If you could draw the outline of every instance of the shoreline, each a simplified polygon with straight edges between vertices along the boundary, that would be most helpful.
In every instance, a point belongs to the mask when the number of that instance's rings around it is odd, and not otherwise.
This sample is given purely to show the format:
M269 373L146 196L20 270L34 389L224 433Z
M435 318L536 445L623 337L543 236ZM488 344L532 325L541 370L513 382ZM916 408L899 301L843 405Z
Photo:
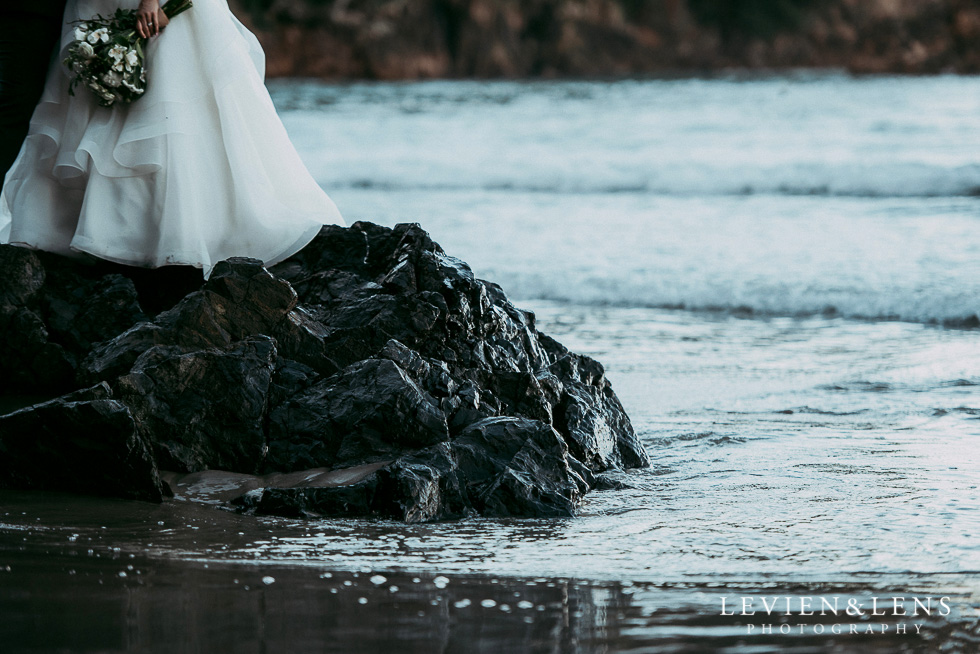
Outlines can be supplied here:
M0 496L11 509L0 516L0 605L6 618L0 625L0 636L12 652L69 649L74 652L207 651L373 652L390 646L402 651L455 651L465 648L496 652L577 651L611 652L670 646L672 652L743 651L779 647L781 651L840 652L934 651L940 645L962 646L973 627L966 615L980 607L980 597L963 586L962 574L920 578L910 587L885 574L835 581L711 578L634 581L546 575L534 576L442 570L438 565L404 569L378 566L340 567L332 560L237 560L188 558L176 548L171 553L136 552L144 543L116 539L134 526L126 513L143 503L114 501L121 514L101 513L102 526L70 518L58 526L36 516L67 498L56 494L2 492ZM866 605L874 598L889 598L911 592L924 596L944 593L953 613L909 618L885 614L855 618L819 610L821 599L847 595ZM765 615L761 602L790 601L792 614ZM266 521L262 531L288 539L285 521ZM813 597L818 609L813 617L797 606ZM108 530L107 541L92 547L87 538ZM759 615L741 615L743 597Z

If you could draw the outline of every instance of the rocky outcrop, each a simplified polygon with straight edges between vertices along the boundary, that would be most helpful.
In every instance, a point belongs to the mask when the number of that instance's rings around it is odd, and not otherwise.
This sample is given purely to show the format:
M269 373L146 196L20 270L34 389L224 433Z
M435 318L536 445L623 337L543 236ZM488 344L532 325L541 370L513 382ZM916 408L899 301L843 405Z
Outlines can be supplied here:
M132 414L125 405L112 399L108 385L101 385L0 417L0 487L53 490L94 494L160 502L163 491L150 446L137 430Z
M980 73L980 0L741 0L732 3L713 0L421 0L406 2L398 0L234 0L232 7L256 32L267 53L269 76L295 76L334 79L366 78L388 80L456 77L503 78L548 77L613 77L684 71L699 72L730 68L842 68L861 73Z
M648 459L598 362L571 352L536 329L534 315L512 305L497 284L477 279L466 264L446 254L417 224L391 228L358 222L349 228L329 226L302 252L269 270L253 259L232 259L218 264L207 282L175 271L139 271L107 263L85 264L0 245L0 270L8 271L0 297L0 315L8 316L7 375L19 375L17 393L74 393L0 417L0 487L55 488L151 499L160 498L159 466L169 489L190 499L231 504L243 511L289 515L376 515L411 521L441 520L468 515L515 516L571 516L584 494L602 484L603 473L648 465ZM100 476L73 474L66 472L74 464L81 470L99 469Z

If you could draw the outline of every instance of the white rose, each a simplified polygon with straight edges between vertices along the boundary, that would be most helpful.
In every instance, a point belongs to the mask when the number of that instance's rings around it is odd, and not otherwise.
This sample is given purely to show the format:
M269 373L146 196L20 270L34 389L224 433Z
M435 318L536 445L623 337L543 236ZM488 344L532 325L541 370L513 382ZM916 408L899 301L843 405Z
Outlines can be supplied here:
M83 42L78 45L77 50L78 54L87 60L92 59L95 55L94 49L88 42Z

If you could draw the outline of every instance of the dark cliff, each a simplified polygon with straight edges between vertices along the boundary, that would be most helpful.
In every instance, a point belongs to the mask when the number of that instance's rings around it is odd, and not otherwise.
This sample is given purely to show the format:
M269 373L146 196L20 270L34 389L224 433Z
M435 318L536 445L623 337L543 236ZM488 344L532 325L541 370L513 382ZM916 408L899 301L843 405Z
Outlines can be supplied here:
M740 0L736 3L713 0L374 0L232 0L232 8L257 33L267 52L270 76L300 76L330 79L408 79L458 77L497 78L552 77L607 77L670 73L706 72L729 68L785 69L803 67L842 68L861 73L980 73L980 0Z

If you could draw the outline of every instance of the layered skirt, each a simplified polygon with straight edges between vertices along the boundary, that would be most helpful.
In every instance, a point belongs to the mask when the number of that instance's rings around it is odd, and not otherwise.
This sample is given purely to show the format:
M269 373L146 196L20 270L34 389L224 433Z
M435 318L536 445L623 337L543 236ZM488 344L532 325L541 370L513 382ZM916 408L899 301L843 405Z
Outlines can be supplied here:
M32 118L29 133L0 193L0 241L68 255L81 252L121 263L151 268L175 263L202 267L206 275L217 262L233 256L251 256L271 265L300 250L327 224L343 224L339 211L307 171L287 135L264 85L264 55L255 37L231 14L225 0L194 0L194 7L178 16L146 46L147 92L134 104L103 108L85 86L68 95L69 75L61 62L74 35L70 22L113 13L118 7L135 8L140 0L68 0L61 46L49 69L45 90Z

